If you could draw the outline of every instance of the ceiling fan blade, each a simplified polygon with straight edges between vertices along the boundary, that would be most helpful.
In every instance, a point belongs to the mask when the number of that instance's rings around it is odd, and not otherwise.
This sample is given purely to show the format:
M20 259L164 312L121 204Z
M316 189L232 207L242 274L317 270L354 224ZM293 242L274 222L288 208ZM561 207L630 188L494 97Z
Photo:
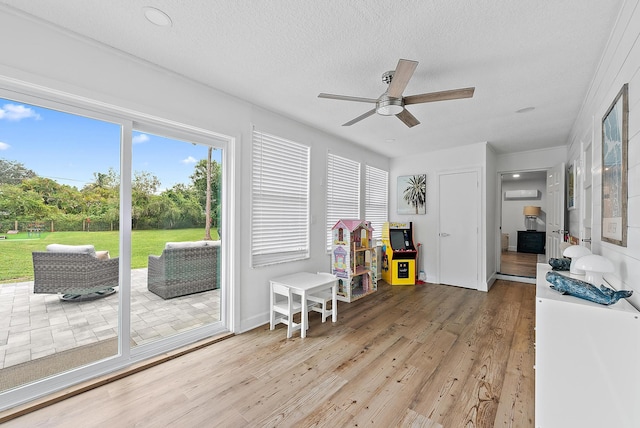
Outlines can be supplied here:
M363 114L350 121L343 124L342 126L350 126L374 114L375 114L376 110L375 108Z
M468 88L464 88L444 91L413 95L404 97L404 104L407 105L440 101L467 98L472 98L476 87L470 87Z
M376 103L377 99L358 97L331 94L321 93L318 96L318 98L323 98L340 100L351 101L370 103Z
M390 84L387 91L387 95L392 98L401 98L402 94L413 74L419 62L404 59L400 59L397 66Z
M397 114L396 115L402 122L410 128L419 124L420 124L416 117L411 114L408 110L404 109L404 110Z

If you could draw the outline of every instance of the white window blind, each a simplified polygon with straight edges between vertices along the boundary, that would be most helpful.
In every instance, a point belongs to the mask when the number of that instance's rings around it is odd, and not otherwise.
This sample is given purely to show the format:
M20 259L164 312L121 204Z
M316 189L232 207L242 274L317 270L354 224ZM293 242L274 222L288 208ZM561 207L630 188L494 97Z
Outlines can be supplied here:
M348 159L329 153L327 165L327 204L326 227L326 242L327 250L331 249L331 230L338 220L343 219L360 219L360 163L352 160Z
M365 219L370 222L374 229L373 234L374 241L380 240L382 236L382 230L383 224L388 220L388 172L366 164L365 173L366 186L365 189Z
M309 195L310 147L254 130L252 149L252 174L251 251L253 267L308 258L309 254Z

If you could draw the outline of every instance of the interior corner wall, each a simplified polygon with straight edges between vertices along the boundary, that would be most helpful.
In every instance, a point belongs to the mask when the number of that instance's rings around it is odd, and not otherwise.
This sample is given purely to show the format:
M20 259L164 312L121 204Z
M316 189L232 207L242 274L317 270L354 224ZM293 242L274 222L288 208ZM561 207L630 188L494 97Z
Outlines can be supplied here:
M593 135L592 152L592 251L605 257L612 261L616 271L603 277L614 287L634 290L634 294L628 299L636 308L640 308L640 0L628 0L625 1L586 96L580 113L570 134L569 143L569 160L579 160L583 144ZM602 119L624 83L628 83L629 118L628 123L628 211L627 246L623 247L602 241L601 237L602 165ZM583 216L584 206L578 201L577 206L578 210L571 218L570 230L580 230L578 223ZM582 196L582 191L578 191L578 199ZM581 182L579 188L584 187Z
M498 234L499 227L498 210L495 201L499 197L497 187L497 176L496 172L497 164L497 156L492 147L487 143L486 148L486 196L485 200L486 210L486 233L484 239L486 243L486 275L487 289L490 289L495 279L497 272L497 260L499 252L498 249L500 244L498 239L494 239Z
M475 168L481 168L481 189L486 188L486 170L487 144L483 142L455 148L425 153L420 153L394 158L390 161L389 221L396 222L413 222L414 230L414 241L421 244L421 265L417 269L425 271L428 282L435 282L436 278L438 254L438 237L437 210L435 197L436 191L436 178L438 173L450 171L460 171ZM397 215L398 199L397 178L401 176L427 174L426 215ZM482 200L483 209L481 223L483 231L480 235L482 251L486 253L486 241L483 237L486 233L486 215L484 211L486 207L486 201ZM480 267L485 277L486 257L482 254L482 263Z

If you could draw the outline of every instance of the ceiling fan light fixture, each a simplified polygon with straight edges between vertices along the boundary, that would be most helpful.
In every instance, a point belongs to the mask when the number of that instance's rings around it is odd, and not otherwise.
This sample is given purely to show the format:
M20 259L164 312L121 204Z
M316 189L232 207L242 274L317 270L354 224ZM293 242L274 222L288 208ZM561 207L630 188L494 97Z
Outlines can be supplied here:
M404 107L402 99L398 98L391 98L387 96L383 96L376 104L376 112L381 115L386 116L390 116L395 115L403 111Z

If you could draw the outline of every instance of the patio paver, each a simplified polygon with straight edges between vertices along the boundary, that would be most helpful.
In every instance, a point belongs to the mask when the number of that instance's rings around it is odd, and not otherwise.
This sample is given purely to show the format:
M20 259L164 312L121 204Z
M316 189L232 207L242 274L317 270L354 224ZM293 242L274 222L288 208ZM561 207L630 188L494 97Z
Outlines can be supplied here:
M57 295L33 293L33 281L0 285L0 369L50 355L57 352L115 337L118 329L119 292L104 298L86 302L62 302ZM134 269L132 273L131 308L131 338L135 346L161 339L220 319L220 289L165 300L147 290L147 269Z

